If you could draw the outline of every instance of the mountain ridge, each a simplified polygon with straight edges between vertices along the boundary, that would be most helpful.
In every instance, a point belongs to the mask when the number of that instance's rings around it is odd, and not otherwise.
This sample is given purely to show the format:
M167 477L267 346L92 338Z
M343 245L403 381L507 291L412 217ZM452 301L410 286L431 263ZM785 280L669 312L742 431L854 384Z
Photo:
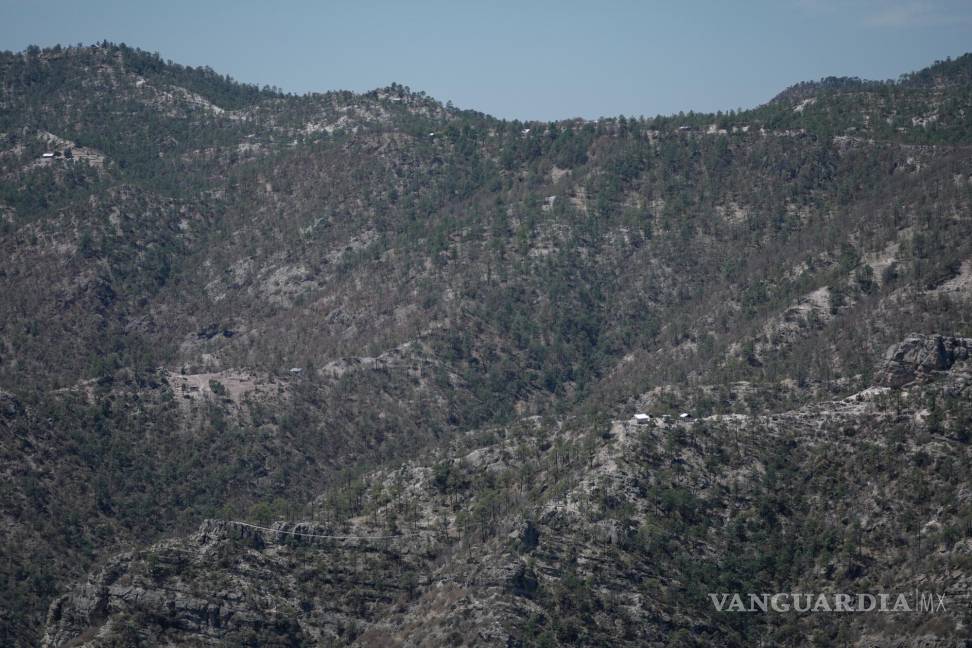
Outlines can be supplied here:
M262 100L311 100L338 97L373 98L395 102L419 101L435 105L440 109L482 118L495 122L507 122L515 124L564 124L618 119L618 116L602 116L596 119L572 118L549 120L499 118L471 109L453 107L451 101L445 102L434 99L421 90L414 91L408 86L395 82L368 90L358 91L334 89L300 93L286 92L271 86L238 81L227 75L221 75L208 66L183 65L163 58L159 53L133 48L123 43L102 42L90 45L44 48L33 45L18 53L2 52L9 59L35 59L48 62L110 54L120 70L175 85L183 84L189 93L197 93L218 109L231 111L250 104L239 103L247 97L255 102ZM901 74L898 79L872 80L855 77L828 76L817 81L796 82L762 104L738 111L743 114L755 114L760 109L788 98L806 98L811 94L845 89L872 90L893 87L919 88L967 85L972 74L972 53L939 61L917 71ZM681 111L677 115L633 116L629 118L644 120L665 120L687 115L715 119L723 115L722 111L710 112L689 110Z
M0 284L1 471L10 487L2 497L0 642L23 646L84 640L93 645L152 643L169 636L167 601L156 596L130 609L125 595L100 614L64 612L71 583L125 553L123 575L151 593L159 583L234 579L233 559L291 566L265 584L296 606L265 628L245 603L237 611L256 623L237 638L219 637L207 615L171 635L183 642L380 643L390 635L407 644L416 599L440 611L424 641L549 645L604 642L749 645L759 637L794 646L806 632L826 642L893 638L866 620L839 627L824 619L719 619L691 587L848 586L937 568L911 544L913 525L921 521L960 581L965 571L967 498L958 475L969 465L966 367L945 368L937 341L971 336L972 240L968 55L935 70L957 76L955 85L892 85L772 102L742 113L525 123L458 110L397 85L363 94L340 92L295 97L235 84L214 72L168 65L157 56L111 44L97 48L0 54ZM303 579L349 578L351 590L333 590L335 610L319 616L312 591L294 595L301 560L218 539L222 564L198 563L187 540L209 518L265 525L291 519L373 528L442 527L435 555L352 551ZM458 592L429 586L422 573L469 575L457 555L501 585L496 609L474 592L465 602L471 618L453 629L441 607ZM901 495L864 553L856 536L878 509L854 503L869 479ZM929 630L944 646L968 621L954 614ZM780 494L774 485L781 475L813 484L812 493ZM660 421L642 435L625 421L640 410ZM542 506L570 493L568 525ZM357 565L376 559L382 583L363 582ZM887 348L904 341L896 370L883 365ZM162 537L177 561L149 557ZM698 422L672 426L663 418L684 412ZM918 383L906 365L929 358ZM818 499L836 487L832 511ZM740 493L710 489L737 480ZM941 489L937 499L920 486L923 479ZM757 551L769 541L773 565Z

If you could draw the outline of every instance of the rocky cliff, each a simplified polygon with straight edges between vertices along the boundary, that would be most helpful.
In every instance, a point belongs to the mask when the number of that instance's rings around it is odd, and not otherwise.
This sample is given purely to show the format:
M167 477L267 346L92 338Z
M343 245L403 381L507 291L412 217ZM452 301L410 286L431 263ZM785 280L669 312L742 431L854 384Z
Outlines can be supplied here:
M883 364L879 368L879 383L891 387L899 387L917 380L928 380L937 372L947 371L957 363L963 363L968 360L972 343L972 339L941 336L942 335L921 335L913 334L903 341L890 347L886 353Z

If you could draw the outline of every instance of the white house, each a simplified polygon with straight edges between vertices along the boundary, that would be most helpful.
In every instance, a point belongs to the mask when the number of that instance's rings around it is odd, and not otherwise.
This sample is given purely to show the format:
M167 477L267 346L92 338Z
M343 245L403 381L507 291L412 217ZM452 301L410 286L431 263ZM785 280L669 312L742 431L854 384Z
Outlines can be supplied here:
M633 418L636 424L646 424L650 423L651 419L649 415L642 413L636 413Z

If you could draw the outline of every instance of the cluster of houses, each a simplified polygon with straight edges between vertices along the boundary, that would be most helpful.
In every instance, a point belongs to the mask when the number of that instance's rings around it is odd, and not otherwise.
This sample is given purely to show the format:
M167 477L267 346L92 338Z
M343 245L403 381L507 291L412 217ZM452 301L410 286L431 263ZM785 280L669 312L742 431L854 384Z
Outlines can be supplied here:
M79 156L77 151L70 147L62 150L58 149L53 151L46 151L41 154L40 159L46 162L51 162L55 160L76 161L86 160L92 162L91 155L82 151Z
M648 425L653 423L653 417L645 413L635 413L632 419L637 425ZM673 416L666 414L655 417L654 422L663 424L673 422ZM682 412L677 417L679 421L684 422L689 420L692 418L690 414L686 412Z
M77 147L72 144L66 144L62 141L60 144L54 143L64 148L56 148L41 153L38 159L41 163L48 164L53 163L57 160L76 162L84 162L92 166L101 167L104 165L104 156L96 151L82 147Z
M41 158L44 159L49 159L62 157L68 158L72 157L73 152L71 148L66 148L63 152L59 150L51 152L46 152L42 153Z

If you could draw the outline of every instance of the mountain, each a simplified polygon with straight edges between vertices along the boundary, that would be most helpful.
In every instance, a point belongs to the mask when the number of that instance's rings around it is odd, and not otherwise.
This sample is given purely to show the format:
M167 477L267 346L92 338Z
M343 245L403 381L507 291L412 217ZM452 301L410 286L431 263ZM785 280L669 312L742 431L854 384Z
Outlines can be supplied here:
M398 84L368 93L284 94L108 42L0 55L0 404L2 492L0 638L5 645L754 645L954 645L966 633L972 504L968 501L970 291L972 287L972 54L885 83L835 78L792 87L761 107L725 114L521 123L454 108ZM956 595L947 613L930 616L719 613L707 593L916 591ZM634 412L649 412L653 426L630 424Z
M862 615L837 623L831 615L785 615L770 625L747 615L712 611L707 592L822 591L969 591L968 532L969 504L959 504L968 458L955 458L954 448L968 443L971 339L912 337L894 349L878 384L844 400L822 401L778 414L732 414L650 427L617 420L594 442L582 427L550 429L533 420L504 430L487 441L462 436L439 456L367 475L358 487L336 486L314 501L309 513L315 521L256 528L237 522L206 520L194 534L116 556L50 608L44 646L55 646L80 637L84 646L143 641L148 645L512 645L754 645L763 640L779 645L839 645L849 641L883 646L889 636L944 646L966 633L970 615L963 599L938 614ZM927 398L944 388L956 395L947 418L960 417L964 432L930 425L912 429ZM924 363L918 357L946 364L931 386L914 381ZM905 395L885 385L902 379L912 385ZM911 517L926 506L937 512L935 520Z

